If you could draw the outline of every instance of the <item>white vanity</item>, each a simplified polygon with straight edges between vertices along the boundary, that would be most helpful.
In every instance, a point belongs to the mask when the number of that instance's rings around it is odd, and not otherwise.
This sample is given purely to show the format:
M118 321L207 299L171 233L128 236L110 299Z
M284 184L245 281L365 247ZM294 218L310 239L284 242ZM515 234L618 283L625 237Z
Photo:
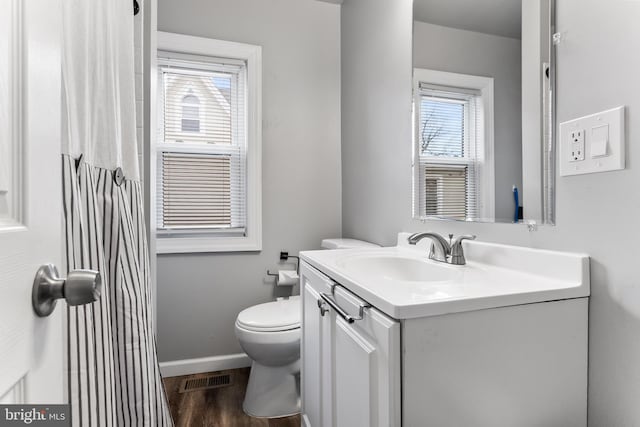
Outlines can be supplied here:
M397 247L303 252L300 272L303 301L302 374L303 425L309 427L447 427L523 427L532 426L559 427L586 426L587 384L587 346L589 279L589 258L585 255L540 250L472 241L463 243L467 265L453 266L427 259L430 241L424 240L414 247L407 244L408 233L399 233Z

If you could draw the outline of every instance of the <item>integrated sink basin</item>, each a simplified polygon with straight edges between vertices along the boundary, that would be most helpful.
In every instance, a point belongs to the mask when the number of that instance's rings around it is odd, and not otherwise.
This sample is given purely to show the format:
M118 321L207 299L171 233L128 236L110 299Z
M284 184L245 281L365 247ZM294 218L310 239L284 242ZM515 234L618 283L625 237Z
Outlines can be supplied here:
M430 260L425 255L424 259L419 259L400 256L377 255L348 256L338 261L337 265L343 268L348 273L366 280L383 280L403 282L450 282L460 277L463 266L450 266Z
M467 265L452 265L428 259L430 242L427 238L414 245L407 244L408 233L399 233L397 246L391 247L310 251L300 253L301 259L322 272L336 282L395 319L406 319L493 308L585 297L590 295L589 266L589 257L585 255L544 250L474 241L465 241L463 245Z

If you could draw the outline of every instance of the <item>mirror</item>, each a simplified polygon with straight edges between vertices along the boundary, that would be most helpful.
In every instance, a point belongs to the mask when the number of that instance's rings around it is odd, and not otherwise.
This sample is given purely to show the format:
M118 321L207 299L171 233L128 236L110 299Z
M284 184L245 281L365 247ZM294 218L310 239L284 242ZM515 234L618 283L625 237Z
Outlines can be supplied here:
M414 188L414 219L437 218L468 221L497 222L531 222L553 224L554 220L554 89L554 64L552 39L554 0L414 0L413 58Z

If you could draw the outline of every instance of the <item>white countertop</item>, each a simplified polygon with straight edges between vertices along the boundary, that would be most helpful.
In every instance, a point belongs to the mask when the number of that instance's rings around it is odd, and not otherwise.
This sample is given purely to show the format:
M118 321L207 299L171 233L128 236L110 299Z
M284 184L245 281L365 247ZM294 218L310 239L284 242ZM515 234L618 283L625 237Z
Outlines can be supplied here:
M384 248L325 250L301 252L300 258L391 317L398 319L405 319L523 304L583 297L590 295L589 260L588 255L543 250L473 241L464 241L464 248L467 265L455 266L428 260L429 239L423 239L416 247L406 244L407 233L399 233L398 246ZM439 269L448 279L438 281L413 281L392 279L378 272L358 272L347 268L349 261L368 257L382 257L373 259L401 258L424 261Z

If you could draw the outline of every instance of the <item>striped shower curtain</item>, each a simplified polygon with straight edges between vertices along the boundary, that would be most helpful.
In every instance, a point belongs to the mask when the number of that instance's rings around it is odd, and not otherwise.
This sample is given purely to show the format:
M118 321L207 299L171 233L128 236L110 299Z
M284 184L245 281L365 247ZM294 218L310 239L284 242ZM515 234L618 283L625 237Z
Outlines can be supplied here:
M73 427L170 427L172 422L159 370L154 333L148 251L144 225L136 132L134 30L131 0L66 0L62 2L63 32L62 36L63 116L62 148L63 188L67 269L92 269L101 272L103 283L101 299L90 305L68 308L67 342L68 360L67 382Z
M73 426L168 426L172 425L158 367L152 320L148 256L143 215L140 182L125 179L121 181L117 171L97 168L63 155L63 187L65 227L67 245L66 262L69 269L92 269L102 272L103 286L101 299L91 305L68 308L68 384Z

